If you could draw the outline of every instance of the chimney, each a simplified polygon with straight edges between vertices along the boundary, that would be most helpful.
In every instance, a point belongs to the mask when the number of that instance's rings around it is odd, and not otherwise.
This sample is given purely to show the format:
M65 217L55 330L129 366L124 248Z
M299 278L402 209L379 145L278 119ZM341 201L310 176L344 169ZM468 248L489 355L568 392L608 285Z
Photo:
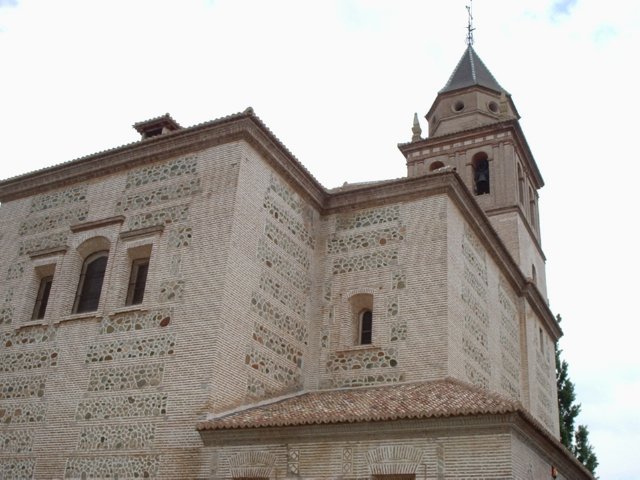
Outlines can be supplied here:
M167 112L165 115L136 123L132 126L141 134L141 140L165 134L182 128Z

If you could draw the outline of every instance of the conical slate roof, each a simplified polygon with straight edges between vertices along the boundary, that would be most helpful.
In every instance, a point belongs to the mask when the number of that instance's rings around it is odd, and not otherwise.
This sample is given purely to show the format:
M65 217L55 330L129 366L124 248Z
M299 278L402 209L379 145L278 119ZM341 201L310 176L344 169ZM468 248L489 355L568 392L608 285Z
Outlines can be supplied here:
M455 69L444 88L439 93L445 93L472 86L482 86L498 92L506 92L499 84L474 50L470 44L462 56Z

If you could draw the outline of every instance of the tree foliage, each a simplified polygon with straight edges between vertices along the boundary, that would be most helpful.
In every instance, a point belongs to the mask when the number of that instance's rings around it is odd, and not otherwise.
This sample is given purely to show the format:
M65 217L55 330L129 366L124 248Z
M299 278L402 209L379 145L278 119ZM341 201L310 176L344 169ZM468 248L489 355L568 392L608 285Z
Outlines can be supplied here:
M556 347L555 357L556 365L556 377L558 397L558 402L560 433L561 441L590 472L594 474L598 463L593 447L589 442L588 436L589 432L585 425L579 425L576 430L575 425L576 419L581 409L581 405L576 403L575 385L570 379L568 373L568 363L561 359L561 350ZM558 323L562 322L559 314L557 318Z
M599 463L592 446L589 441L588 438L589 431L585 425L579 425L575 432L575 443L573 448L573 452L576 457L591 473L595 473L595 470Z
M575 404L576 397L574 383L568 378L568 363L560 358L561 350L556 349L555 357L556 359L556 376L558 396L558 404L561 442L569 449L571 449L573 442L575 420L581 409L581 404Z

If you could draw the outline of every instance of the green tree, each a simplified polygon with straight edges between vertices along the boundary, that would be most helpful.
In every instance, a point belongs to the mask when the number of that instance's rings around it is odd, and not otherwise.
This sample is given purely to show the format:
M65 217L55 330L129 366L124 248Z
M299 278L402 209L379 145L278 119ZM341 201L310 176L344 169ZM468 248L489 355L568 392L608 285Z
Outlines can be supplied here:
M573 450L573 452L577 459L593 474L595 474L595 470L599 463L588 438L589 432L585 425L579 425L575 432L575 444Z
M556 347L555 355L556 367L556 377L558 397L559 420L561 441L567 448L571 450L573 446L574 428L575 420L579 413L581 408L581 404L575 404L576 397L574 383L569 379L568 372L568 363L560 358L561 350ZM557 314L557 322L561 323L561 316Z
M575 429L575 421L581 409L581 405L576 403L575 384L569 379L568 370L568 363L561 359L561 350L556 346L555 358L556 362L556 377L558 396L558 404L561 441L591 473L595 475L595 470L598 465L598 461L592 446L588 440L589 431L585 425L580 425ZM561 323L561 316L557 314L557 322Z

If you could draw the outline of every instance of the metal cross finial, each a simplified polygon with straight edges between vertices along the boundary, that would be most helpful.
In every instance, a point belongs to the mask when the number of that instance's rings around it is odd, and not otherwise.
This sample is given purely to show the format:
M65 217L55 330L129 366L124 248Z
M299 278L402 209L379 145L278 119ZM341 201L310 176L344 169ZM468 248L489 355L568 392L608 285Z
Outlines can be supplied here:
M473 38L473 31L476 29L473 27L472 4L472 0L469 0L469 4L466 8L468 13L468 17L467 34L466 42L468 46L472 46L474 41Z

